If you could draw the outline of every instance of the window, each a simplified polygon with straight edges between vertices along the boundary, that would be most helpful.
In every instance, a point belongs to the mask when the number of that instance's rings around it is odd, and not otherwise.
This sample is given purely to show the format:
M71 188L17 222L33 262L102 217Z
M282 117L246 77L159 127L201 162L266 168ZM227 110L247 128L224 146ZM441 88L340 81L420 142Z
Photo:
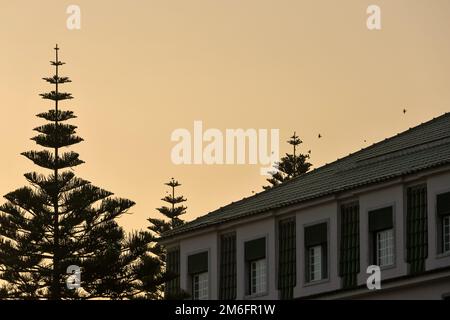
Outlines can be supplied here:
M278 227L278 288L280 291L280 299L293 299L293 291L296 284L296 225L295 218L287 218L279 221Z
M406 239L407 257L407 261L409 265L409 273L412 274L420 273L425 271L425 261L428 256L428 241L427 218L427 188L426 184L415 186L407 189L407 218L406 231L407 235Z
M354 202L341 205L340 226L340 252L339 271L339 275L342 279L342 288L353 288L357 286L357 275L360 270L360 243L359 230L360 226L359 221L359 202Z
M309 250L309 272L310 276L309 281L314 281L321 280L322 278L322 246L318 246L310 247Z
M259 259L261 260L251 261L250 264L250 281L251 285L250 290L250 294L260 294L266 292L266 259Z
M450 216L445 216L443 219L443 242L444 252L449 252L450 250Z
M446 193L437 195L437 205L438 237L438 253L446 253L450 252L450 193Z
M237 281L236 266L236 235L234 232L221 235L220 240L220 265L219 298L221 300L231 300L236 299L236 285Z
M381 231L376 233L376 261L378 266L381 267L392 265L394 262L394 246L393 229Z
M306 282L313 282L328 278L327 267L327 223L322 223L316 225L310 226L305 228L305 244L306 278Z
M395 256L394 251L394 240L393 217L393 207L387 207L385 208L377 209L369 212L369 229L371 236L371 241L370 245L372 253L372 263L381 267L393 265Z
M180 285L180 279L179 275L180 269L180 252L179 247L175 247L177 248L172 248L167 251L166 265L167 273L174 277L166 283L165 288L165 293L166 297L175 297L181 292Z
M247 288L246 293L250 295L267 293L267 271L266 250L266 238L260 238L246 242L245 243L245 259L246 263L245 268L246 268Z
M192 276L193 284L192 283L193 291L193 299L196 300L204 300L208 299L208 274L209 273L205 272L203 273L195 274Z
M209 286L208 277L209 279L208 270L208 252L200 252L202 253L195 254L188 256L188 272L190 276L192 281L191 286L192 299L196 300L200 300L209 299Z

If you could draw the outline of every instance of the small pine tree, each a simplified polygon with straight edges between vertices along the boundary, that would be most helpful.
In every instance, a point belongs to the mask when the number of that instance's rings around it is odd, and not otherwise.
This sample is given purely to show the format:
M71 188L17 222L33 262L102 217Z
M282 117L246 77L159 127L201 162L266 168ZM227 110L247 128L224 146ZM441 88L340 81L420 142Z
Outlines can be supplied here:
M163 198L161 200L169 204L169 206L163 206L156 209L167 219L153 218L149 218L150 225L148 228L152 231L158 236L160 236L167 231L171 230L175 228L184 224L184 220L181 219L180 216L186 213L187 207L181 204L188 200L182 196L176 196L176 188L182 185L172 177L171 180L164 184L170 187L170 194L168 191L166 196ZM163 262L165 260L165 256L163 248L157 243L152 251L159 256Z
M286 155L277 163L275 167L276 171L271 173L271 178L265 179L271 184L267 186L263 186L263 189L267 190L273 187L289 180L300 175L306 173L309 169L313 165L307 161L310 157L309 154L303 154L299 153L297 156L297 147L304 142L296 135L296 131L287 142L289 144L293 147L293 153L291 154L286 153Z
M72 94L60 91L60 85L70 82L69 78L59 75L59 69L64 63L58 59L58 45L55 49L56 60L50 62L55 68L55 75L43 79L56 88L50 92L41 94L42 98L53 101L54 108L36 116L49 122L34 129L39 134L31 139L46 149L39 151L30 151L21 153L36 165L52 173L46 175L36 172L26 173L25 177L31 185L16 190L5 195L7 202L0 207L0 298L38 299L43 298L55 299L82 298L110 298L117 299L133 296L140 293L144 285L156 285L162 281L158 273L147 274L148 283L136 282L136 273L160 268L161 264L157 258L149 262L145 254L154 237L145 232L135 233L126 238L122 228L117 224L116 219L126 212L135 203L129 200L111 197L113 193L92 185L89 181L76 177L72 168L83 163L76 152L62 150L84 140L75 134L76 126L64 122L76 117L72 111L64 111L60 109L60 102L72 98ZM81 288L71 291L66 285L67 269L71 264L81 268Z
M157 238L163 235L167 231L171 230L184 224L184 220L179 217L186 213L187 207L181 204L188 200L182 196L176 195L176 188L182 185L173 178L170 181L164 184L170 187L170 193L166 191L167 195L163 198L161 200L169 204L168 206L163 206L157 209L165 218L149 218L150 226L148 227L155 236L155 242L151 250L154 255L158 257L163 267L162 269L165 269L166 257L166 253L163 247L157 242ZM164 297L167 299L186 299L189 295L185 292L181 290L177 293L173 293ZM162 273L166 283L180 276L167 271ZM161 287L161 292L164 292L164 286Z

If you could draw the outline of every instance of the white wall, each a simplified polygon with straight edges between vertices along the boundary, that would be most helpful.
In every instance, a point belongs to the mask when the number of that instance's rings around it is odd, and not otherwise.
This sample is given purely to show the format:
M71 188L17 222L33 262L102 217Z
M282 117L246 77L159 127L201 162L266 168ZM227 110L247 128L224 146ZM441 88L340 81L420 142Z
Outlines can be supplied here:
M191 238L181 241L180 246L180 283L181 289L185 290L191 294L191 279L188 273L188 256L194 254L206 251L209 251L208 258L209 291L209 299L218 299L217 290L218 286L217 277L218 264L217 253L218 253L217 246L218 246L216 233L211 233L200 236Z
M314 207L303 210L296 213L296 225L297 265L297 284L294 290L294 296L299 297L314 294L325 291L334 290L340 288L340 282L338 277L337 248L337 202ZM304 234L304 228L310 225L319 223L327 221L328 227L328 246L327 250L328 258L328 278L314 283L307 283L305 277L305 257Z
M277 273L274 271L277 269L275 253L276 252L275 223L275 218L270 218L265 220L242 225L236 228L237 261L237 299L258 299L262 300L267 299L278 299L278 292L276 288L276 277ZM268 292L266 294L253 297L246 296L246 279L245 270L244 247L245 242L256 239L266 237L266 247L267 279Z
M395 251L394 265L381 269L381 280L401 276L407 274L407 265L405 261L406 257L404 254L406 246L404 234L405 226L405 221L404 217L406 213L403 204L404 186L400 185L364 194L359 196L360 212L360 272L358 276L358 284L365 284L369 275L366 272L368 266L371 265L369 230L368 219L369 211L386 207L393 206L393 216Z

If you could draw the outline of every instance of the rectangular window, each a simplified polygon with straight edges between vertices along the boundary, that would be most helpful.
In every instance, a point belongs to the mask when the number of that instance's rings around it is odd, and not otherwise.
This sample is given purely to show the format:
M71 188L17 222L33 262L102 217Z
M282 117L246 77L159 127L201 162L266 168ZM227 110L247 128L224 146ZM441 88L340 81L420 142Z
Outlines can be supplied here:
M208 299L209 290L208 277L208 251L199 253L188 256L188 273L190 276L192 281L191 283L192 289L191 291L192 295L192 299L199 300Z
M267 292L267 276L266 267L267 263L266 258L266 237L257 239L245 242L245 247L244 245L246 276L248 285L247 286L246 294L252 295L255 294L261 294Z
M450 252L450 224L449 226L450 220L450 193L446 193L437 195L437 219L438 227L437 225L438 233L438 253L445 253Z
M260 294L266 292L266 277L267 279L266 270L266 259L259 259L261 260L251 261L250 264L250 277L251 289L250 293L253 294Z
M450 216L445 216L443 219L443 244L444 252L450 252Z
M221 235L220 240L220 266L219 299L222 300L231 300L236 299L236 286L237 282L236 265L236 235L234 232Z
M170 279L165 285L165 294L166 298L175 297L181 292L180 285L180 279L179 275L180 269L180 251L178 247L174 248L168 250L167 253L166 268L168 275Z
M280 299L292 299L294 288L296 284L296 225L295 218L287 218L289 219L280 220L278 227L278 288L280 291Z
M310 247L309 250L309 274L310 276L309 281L317 281L322 279L322 246L318 246Z
M305 227L305 260L306 272L305 277L307 282L319 281L328 277L327 255L328 237L327 223L321 223L316 225Z
M376 256L377 266L382 267L392 265L394 262L394 244L393 229L390 229L382 231L376 233Z
M192 275L193 283L192 285L193 289L193 299L196 300L207 300L208 298L208 272L203 272L205 273L201 273Z
M395 253L394 252L394 240L393 217L393 207L387 207L375 210L369 212L369 229L371 236L370 246L372 254L372 263L382 267L388 266L394 264Z
M426 184L415 186L407 189L407 216L406 231L407 235L406 239L407 259L406 259L409 265L409 273L412 274L420 273L425 271L425 261L428 256L428 241L427 218L427 188Z
M340 252L339 271L339 275L342 279L342 288L352 288L357 286L357 276L360 270L360 239L359 235L360 230L359 217L359 203L357 202L342 204L340 208Z

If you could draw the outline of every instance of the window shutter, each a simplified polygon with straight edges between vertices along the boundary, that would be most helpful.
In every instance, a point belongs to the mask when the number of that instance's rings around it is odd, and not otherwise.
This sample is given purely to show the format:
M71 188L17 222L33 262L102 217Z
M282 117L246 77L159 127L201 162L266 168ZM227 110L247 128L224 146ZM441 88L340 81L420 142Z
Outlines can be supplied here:
M339 275L342 279L342 286L345 288L357 287L357 275L360 271L360 252L359 223L359 202L354 202L352 203L341 205L340 227L340 254Z
M369 212L369 230L370 232L374 232L393 228L393 220L392 211L393 213L392 207L388 207L384 208L375 210Z
M220 238L220 263L219 300L231 300L236 299L236 294L237 276L236 269L237 271L236 260L236 235L233 231L232 233L223 234Z
M445 193L437 195L437 214L441 216L450 215L450 192L446 193Z
M250 241L249 241L245 243L245 260L248 261L256 260L265 258L266 252L266 243L265 238L262 238Z
M188 273L191 274L196 274L206 272L208 271L208 252L206 251L204 252L192 255L191 254L188 258Z
M316 225L308 227L305 228L305 247L309 247L322 244L327 242L327 223L321 223Z
M168 273L174 276L174 278L168 281L165 286L165 292L167 296L175 295L179 294L181 290L180 287L180 279L179 275L180 271L180 251L179 246L168 250L167 254L166 267Z
M280 291L280 298L284 300L293 298L293 290L296 284L296 225L295 218L290 218L279 221L278 230L278 288Z
M407 258L410 268L409 270L410 274L419 273L425 271L425 261L428 256L428 241L427 218L427 186L425 184L408 188L407 193Z

